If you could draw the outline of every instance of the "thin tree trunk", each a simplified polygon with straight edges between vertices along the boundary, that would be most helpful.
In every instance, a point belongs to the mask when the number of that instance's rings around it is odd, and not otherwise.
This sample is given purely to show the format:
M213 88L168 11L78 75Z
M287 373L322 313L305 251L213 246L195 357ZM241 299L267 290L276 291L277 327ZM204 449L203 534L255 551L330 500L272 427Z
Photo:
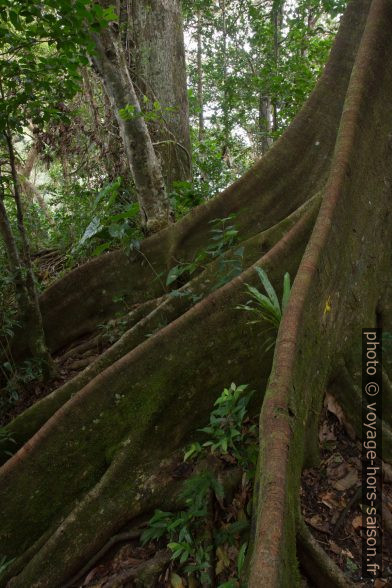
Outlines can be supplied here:
M273 142L271 135L272 125L272 117L271 100L269 96L265 96L260 93L259 98L259 132L260 138L259 142L261 154L264 155L268 150L271 146Z
M17 297L22 323L25 327L29 350L32 357L37 358L40 362L44 378L49 379L54 374L54 366L46 345L41 312L31 262L29 242L24 224L23 211L14 149L10 132L6 131L4 135L8 150L13 186L14 198L16 206L18 231L21 239L22 259L20 259L18 250L7 215L3 200L1 202L0 212L1 218L1 230L7 250L11 271L15 272L16 278Z
M202 23L201 14L199 10L197 17L197 93L198 97L199 117L198 115L199 124L198 135L199 141L202 141L204 137L204 108L203 85L203 78L202 55Z
M231 167L229 148L230 129L229 124L228 97L228 90L227 81L228 73L227 50L227 23L226 4L226 0L221 0L220 4L222 13L222 46L223 90L222 111L223 109L223 134L222 157L226 162L228 167Z
M276 77L278 74L280 47L281 32L283 15L283 0L274 0L273 5L272 11L273 33L273 56L275 72ZM272 102L272 106L273 130L276 132L278 129L278 100L276 96L275 96Z
M147 122L152 141L160 158L167 191L170 192L173 182L177 180L189 180L191 176L191 147L189 123L189 111L187 90L182 16L180 0L133 0L129 2L121 0L121 26L126 28L126 33L123 37L123 44L126 48L130 74L140 103L147 97L149 102L143 104L143 110L150 112L155 101L161 106L159 116Z
M94 53L90 58L103 79L105 89L112 105L120 130L128 161L135 183L144 229L149 233L155 232L165 227L169 222L170 208L160 165L158 160L144 119L142 115L140 104L130 75L120 40L110 30L105 30L98 34L93 35L96 47ZM133 114L127 118L120 116L120 110L132 106Z

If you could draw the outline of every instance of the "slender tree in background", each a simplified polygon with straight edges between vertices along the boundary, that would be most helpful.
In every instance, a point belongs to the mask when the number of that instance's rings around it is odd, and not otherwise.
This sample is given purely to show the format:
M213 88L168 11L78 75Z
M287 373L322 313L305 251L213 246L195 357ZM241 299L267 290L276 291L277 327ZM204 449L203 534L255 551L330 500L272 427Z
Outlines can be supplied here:
M95 46L90 58L103 80L104 86L109 98L118 123L125 149L126 154L135 184L141 213L143 226L147 232L155 232L163 228L169 223L170 205L159 160L153 146L150 134L147 127L129 70L121 40L113 30L107 29L101 32L93 34Z
M0 90L1 97L0 114L0 131L2 139L2 152L0 208L0 228L8 258L9 268L14 277L16 299L19 310L19 317L31 357L38 360L45 379L53 374L53 364L45 340L36 286L31 262L29 238L26 231L17 159L14 144L14 136L33 124L41 124L60 114L58 105L59 87L65 97L74 95L78 88L76 70L83 45L83 38L78 38L77 47L74 26L86 18L95 19L93 12L88 12L82 0L71 8L63 3L59 3L57 19L50 7L44 15L42 22L37 22L36 17L42 13L37 1L22 9L17 3L9 2L1 16L2 23L8 19L12 26L1 31ZM12 230L5 196L12 196L16 212L17 237ZM57 44L54 53L36 50L36 45L40 46L47 43ZM75 50L76 54L70 56L69 47Z
M150 1L137 0L132 2L123 1L121 5L120 22L130 72L139 100L150 119L147 123L154 146L160 158L167 190L170 191L174 181L189 180L191 176L191 148L189 124L189 114L186 78L183 20L180 0L166 0ZM153 118L154 105L160 104L157 116Z
M54 365L46 345L41 313L39 306L38 297L31 261L29 240L25 229L21 192L12 137L8 126L2 132L8 155L8 161L11 174L10 181L6 182L3 172L0 168L0 231L4 242L8 257L9 268L14 277L16 299L19 311L20 320L26 336L28 349L32 358L37 360L44 379L49 379L54 374ZM12 230L5 205L5 195L10 186L15 204L18 230L20 243L20 251L19 253L17 242ZM4 100L4 91L0 90Z
M170 215L168 192L175 181L191 179L191 153L185 67L185 60L181 9L178 0L160 3L133 2L121 4L118 22L119 33L114 32L114 26L94 36L96 47L90 58L101 76L118 123L136 188L144 226L147 232L155 232L168 224Z

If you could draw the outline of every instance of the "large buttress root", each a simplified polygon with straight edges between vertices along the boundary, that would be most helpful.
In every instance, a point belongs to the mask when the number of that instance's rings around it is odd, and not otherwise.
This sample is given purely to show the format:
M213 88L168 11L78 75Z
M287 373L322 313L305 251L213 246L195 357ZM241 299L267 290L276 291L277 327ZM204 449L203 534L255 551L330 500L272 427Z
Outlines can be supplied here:
M199 249L204 247L209 238L210 220L235 214L241 238L245 240L263 231L283 219L324 186L333 152L347 86L370 0L354 0L335 43L330 60L315 90L286 133L261 160L240 179L215 198L195 209L179 222L144 241L139 251L128 257L121 252L108 253L78 268L47 290L41 297L41 306L48 343L52 351L58 350L112 317L118 306L112 299L124 296L130 305L162 294L165 285L156 276L176 264L176 260L190 260ZM16 348L23 347L22 341L18 341Z
M270 380L261 412L258 517L249 586L253 588L265 586L293 586L298 579L294 545L296 529L296 517L301 469L306 458L305 448L317 445L317 421L325 388L341 359L360 349L362 327L375 326L378 303L385 294L390 278L391 248L384 245L391 242L391 209L392 151L391 146L392 110L385 108L385 99L392 91L392 41L389 31L392 24L392 4L386 0L374 0L370 7L367 21L349 84L333 159L324 197L314 230L298 270L287 311L281 323ZM354 398L352 410L359 410Z
M391 219L392 152L389 135L392 128L392 113L386 98L392 91L391 39L392 7L388 0L355 0L350 3L325 72L317 88L288 131L256 166L220 196L195 210L176 225L146 240L131 260L119 252L102 256L71 273L44 293L41 303L51 348L57 350L93 329L117 310L112 297L124 294L129 305L165 296L157 308L143 318L65 391L56 391L28 414L35 414L35 425L29 430L23 414L10 428L29 441L0 469L0 554L16 558L7 571L10 587L58 587L65 584L126 522L156 505L156 480L168 477L164 462L205 422L218 392L232 381L246 383L259 390L259 405L269 377L261 416L258 513L249 586L274 588L297 585L296 533L300 476L304 460L313 457L304 451L313 445L325 386L335 381L343 362L354 361L362 325L371 326L389 285L386 281L391 264ZM151 279L181 259L188 260L208 242L209 221L234 212L244 247L244 272L214 291L212 263L186 286L204 298L195 305L169 298L161 281ZM281 324L271 373L271 357L262 357L263 336L236 307L245 300L244 283L258 284L253 264L264 266L277 289L286 270L297 275L288 308ZM147 337L162 311L168 324ZM318 213L319 192L324 198ZM18 520L22 511L23 529Z
M156 470L160 460L184 443L189 434L206 421L218 391L230 381L243 381L245 372L247 382L261 390L265 385L270 368L268 360L261 361L262 338L257 329L251 330L239 319L239 312L235 307L244 300L244 281L256 283L256 275L252 267L218 290L105 370L62 406L32 438L2 468L1 492L2 504L8 504L11 513L24 508L25 514L23 530L14 526L14 521L4 512L0 523L8 554L23 553L48 527L53 526L53 534L24 568L23 572L13 580L13 586L58 586L61 580L76 572L84 557L88 556L123 522L150 506L145 496L148 478ZM309 227L300 221L258 262L268 269L272 278L280 276L282 264L287 256L294 272L309 234ZM45 479L30 496L28 506L31 516L27 515L23 489L29 492L31 479L37 479L36 472L45 473Z

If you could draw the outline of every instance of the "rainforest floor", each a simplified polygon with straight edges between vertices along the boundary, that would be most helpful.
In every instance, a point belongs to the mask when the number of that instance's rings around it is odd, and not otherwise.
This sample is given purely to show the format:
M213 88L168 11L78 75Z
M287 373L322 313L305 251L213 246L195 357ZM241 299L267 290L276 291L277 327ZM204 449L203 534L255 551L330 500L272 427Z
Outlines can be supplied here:
M371 582L361 581L362 538L361 483L361 445L346 421L343 412L331 395L327 394L319 428L320 456L319 466L304 470L302 475L301 502L303 516L313 535L321 546L357 587L373 586ZM72 587L106 588L142 586L137 578L144 569L156 568L154 585L158 588L198 587L195 580L189 580L176 561L172 561L164 539L142 546L139 539L140 531L145 529L149 516L126 525L100 558L95 560ZM21 390L18 398L3 415L4 424L38 400L82 370L112 343L110 332L102 326L98 343L96 339L97 333L74 343L55 358L57 369L56 379L45 385L33 384ZM215 508L213 525L217 529L222 529L234 522L249 518L252 484L244 474L230 498ZM385 578L392 578L392 468L385 464L383 491L383 566ZM214 558L216 585L235 577L238 554L238 544L217 549ZM180 458L172 476L186 478L192 474L192 465L182 462ZM229 456L221 459L221 468L228 470L236 466ZM374 588L392 588L392 581L376 579ZM313 586L304 578L304 586Z

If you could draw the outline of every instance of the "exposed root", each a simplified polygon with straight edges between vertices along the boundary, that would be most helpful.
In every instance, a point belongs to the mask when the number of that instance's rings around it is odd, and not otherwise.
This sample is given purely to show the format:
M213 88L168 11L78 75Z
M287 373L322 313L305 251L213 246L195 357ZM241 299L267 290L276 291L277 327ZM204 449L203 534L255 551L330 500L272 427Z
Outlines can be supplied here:
M100 345L101 339L101 335L99 334L82 342L71 347L68 351L64 353L57 359L57 363L60 365L64 364L68 359L75 356L79 356L85 352L91 350L98 351Z
M134 529L127 532L120 533L113 535L101 549L94 555L70 581L64 584L63 588L70 588L74 585L89 572L92 568L112 547L118 543L135 539L139 538L142 531L142 529Z
M348 580L342 571L320 546L309 530L301 516L298 525L298 545L300 562L307 575L312 581L317 588L354 588L354 584Z
M126 570L119 571L101 585L104 588L121 588L128 580L133 580L135 586L139 586L145 588L151 588L156 585L158 578L168 564L171 558L171 551L166 549L157 551L152 559L146 561L135 567L132 567Z
M73 396L102 372L146 340L146 337L161 329L185 313L194 303L194 298L204 298L214 287L219 259L209 264L206 270L178 290L178 294L190 294L173 297L169 294L154 301L148 301L131 314L134 325L85 369L59 388L30 407L10 423L7 427L17 444L13 450L21 446L27 441L47 422L49 418ZM267 243L271 248L260 260L257 256L255 265L268 265L275 257L282 257L305 240L311 229L320 201L320 195L318 194L305 205L282 222L268 230L244 246L249 260L255 260L255 255L260 255L260 249ZM250 281L254 280L253 264L241 276L242 281ZM145 313L149 308L153 308L146 316Z

